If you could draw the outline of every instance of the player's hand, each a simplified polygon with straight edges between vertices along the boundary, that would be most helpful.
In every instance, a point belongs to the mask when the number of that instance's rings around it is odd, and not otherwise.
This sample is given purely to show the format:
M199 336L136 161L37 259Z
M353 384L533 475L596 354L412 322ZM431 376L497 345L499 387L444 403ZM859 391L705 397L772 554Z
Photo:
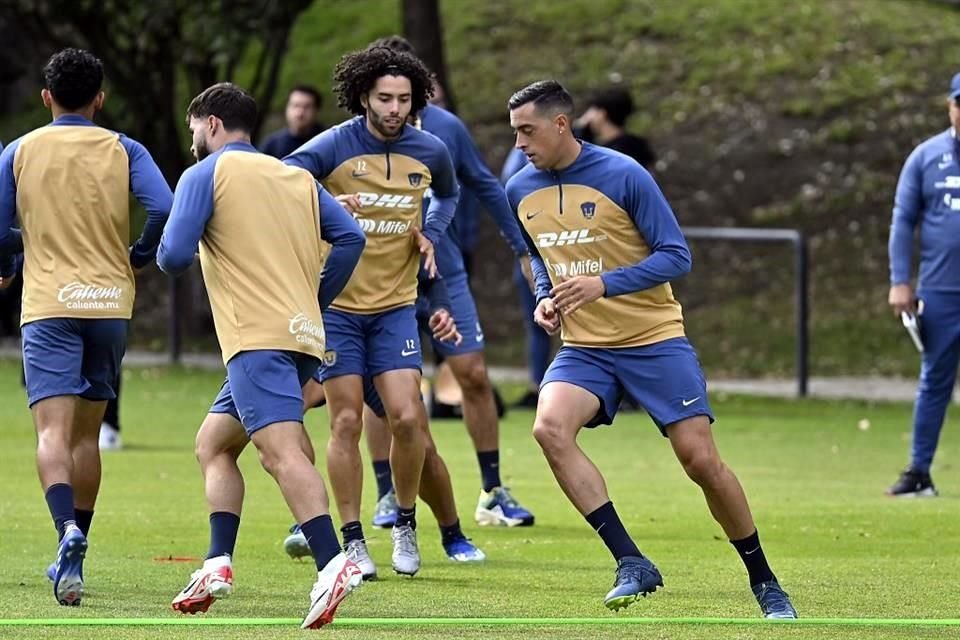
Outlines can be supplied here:
M13 275L5 277L0 277L0 290L6 290L15 282L16 278L15 272Z
M901 284L891 286L888 298L888 301L893 310L894 315L898 316L904 311L911 313L915 313L917 308L917 301L909 284Z
M461 344L462 340L462 336L459 332L452 316L446 309L439 309L432 314L429 320L428 324L434 338L441 342L450 342L457 346Z
M425 267L431 279L437 277L437 267L435 257L434 245L422 232L418 227L413 227L413 236L418 248L419 252L423 258Z
M538 304L534 312L534 321L550 335L556 335L560 328L560 317L557 311L554 301L550 298L544 298Z
M343 194L335 196L335 198L344 208L349 214L357 214L362 207L362 203L359 197L359 194L353 193L355 194Z
M519 261L520 269L530 288L531 292L535 292L535 282L532 270L531 259L530 254L519 257Z
M602 297L605 292L605 284L600 276L577 276L564 280L550 291L556 308L563 314L571 314L583 306Z

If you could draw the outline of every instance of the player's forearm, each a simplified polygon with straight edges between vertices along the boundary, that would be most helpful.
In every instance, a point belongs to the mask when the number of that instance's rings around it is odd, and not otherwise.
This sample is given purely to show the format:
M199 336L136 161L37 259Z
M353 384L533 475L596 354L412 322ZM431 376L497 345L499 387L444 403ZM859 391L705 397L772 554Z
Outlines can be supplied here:
M893 285L909 283L911 278L911 265L914 231L913 227L897 222L896 217L891 227L888 247L890 271L890 283Z
M445 197L438 196L434 194L430 202L424 221L423 234L436 246L445 233L451 222L455 213L458 199L458 194Z
M658 249L648 257L639 263L628 267L622 267L603 273L601 277L605 286L605 297L612 297L649 289L667 283L684 275L690 271L692 263L690 254L686 247L670 247Z
M131 248L130 260L133 267L139 269L144 267L155 259L169 213L169 211L148 211L147 220L141 235Z
M511 248L517 257L529 254L527 246L520 232L520 228L516 217L513 213L505 196L496 184L500 196L483 201L487 210L498 226L502 236Z
M321 277L321 285L318 299L322 310L327 308L341 292L349 280L362 254L366 241L361 231L356 234L346 234L333 245L325 263Z
M418 275L418 296L422 296L428 301L429 309L431 314L441 309L445 309L449 310L451 307L451 302L448 289L444 280L439 274L435 277L431 278L427 270L421 266Z
M552 286L546 266L539 254L533 253L531 256L531 270L533 274L535 286L535 298L538 303L544 298L550 297L550 293Z

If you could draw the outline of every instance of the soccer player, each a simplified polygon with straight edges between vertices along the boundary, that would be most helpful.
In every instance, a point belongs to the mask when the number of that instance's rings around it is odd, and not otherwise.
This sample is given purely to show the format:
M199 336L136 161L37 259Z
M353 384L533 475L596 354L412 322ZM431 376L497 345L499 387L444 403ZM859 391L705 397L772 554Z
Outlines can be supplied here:
M923 349L919 381L914 408L910 464L886 493L894 497L932 497L937 495L930 471L937 448L947 408L954 389L960 357L960 249L953 240L960 229L960 182L960 144L957 137L960 124L960 72L952 78L947 102L950 128L924 141L913 150L902 168L896 190L889 241L890 285L888 301L897 317L902 313L922 314ZM916 295L911 287L912 257L916 232L919 226L919 273Z
M52 56L44 67L43 103L52 112L53 122L12 142L0 156L0 253L20 251L21 235L10 228L16 217L22 230L23 267L22 340L27 395L38 437L37 466L42 487L59 536L59 546L52 572L54 596L63 605L79 605L83 595L83 562L101 478L101 463L98 445L99 431L106 401L113 398L135 296L135 272L152 262L173 197L156 164L142 145L126 136L97 126L92 120L104 103L102 62L88 51L67 48ZM142 236L128 248L130 217L129 194L131 190L149 213Z
M618 563L614 586L605 599L606 606L616 611L663 585L660 572L630 538L609 498L602 475L576 443L581 428L613 423L623 393L629 393L646 409L672 447L688 476L701 487L710 509L746 565L752 589L765 617L794 618L797 614L768 565L741 485L719 456L711 434L712 413L707 402L706 385L695 352L685 337L680 305L673 297L669 281L690 271L690 253L672 211L651 176L628 156L576 140L571 131L572 98L558 82L541 80L517 92L509 99L510 123L516 134L516 145L531 161L505 187L533 253L537 287L536 321L550 333L560 332L563 345L544 377L533 432L561 488L607 546Z
M449 559L458 562L482 562L487 556L462 533L449 472L439 453L428 428L426 435L426 449L419 494L432 510L440 529L442 546ZM428 325L432 336L436 341L456 343L463 340L449 311L450 300L442 277L430 278L421 269L418 290L418 316L421 308L429 316ZM368 443L372 430L376 438L385 439L382 448L389 452L390 444L390 433L382 403L370 378L365 376L363 427L368 432ZM357 562L365 580L376 578L376 568L362 541L352 540L345 547L346 554ZM293 558L303 557L311 553L304 534L298 526L294 526L284 542L285 551ZM310 394L323 391L319 384L313 383L306 387L306 410L315 405L317 398L309 398ZM308 444L308 455L313 455L312 445Z
M303 628L317 628L330 622L340 602L361 582L360 569L341 552L329 511L323 480L302 449L302 386L319 365L325 347L322 310L342 289L361 254L365 239L353 219L306 173L256 151L249 139L258 115L255 100L230 82L211 86L193 99L186 112L198 163L183 174L175 191L173 208L158 251L157 262L166 273L179 274L189 268L198 249L227 377L198 434L196 444L210 512L211 543L205 562L171 605L184 614L207 610L213 601L232 592L232 562L245 486L236 460L249 441L255 444L263 467L273 476L294 516L306 534L318 571ZM321 239L333 245L324 265L321 258Z
M367 245L353 276L324 317L328 348L320 374L331 419L331 434L327 449L327 468L341 519L344 545L364 539L360 519L362 468L359 446L365 377L370 377L383 403L393 437L390 456L399 513L393 531L393 567L397 573L414 576L421 566L416 536L415 507L425 453L426 412L420 393L422 359L415 310L418 271L421 254L431 276L436 274L434 248L443 236L455 211L458 189L450 156L440 140L407 124L408 114L422 110L432 91L431 75L417 58L380 46L347 54L337 63L334 78L340 105L357 116L317 136L283 161L309 170L333 194L352 201L350 206L367 237ZM421 206L428 188L433 196L421 226Z
M484 354L484 337L474 299L470 290L462 247L457 237L459 210L444 239L437 246L437 265L450 293L451 311L464 338L460 344L433 341L434 350L444 357L463 393L462 401L464 422L474 445L481 474L481 489L474 518L480 525L529 526L534 523L534 515L518 503L501 481L498 414L492 385L487 372ZM520 263L529 271L529 253L500 183L487 167L463 122L455 115L436 105L428 104L418 111L410 111L416 126L438 137L449 150L459 183L479 200L491 214ZM382 495L375 519L375 526L390 526L395 516L392 508L393 494ZM372 46L385 46L412 56L416 55L412 45L402 37L393 36L374 42ZM383 451L373 455L376 474L389 476Z

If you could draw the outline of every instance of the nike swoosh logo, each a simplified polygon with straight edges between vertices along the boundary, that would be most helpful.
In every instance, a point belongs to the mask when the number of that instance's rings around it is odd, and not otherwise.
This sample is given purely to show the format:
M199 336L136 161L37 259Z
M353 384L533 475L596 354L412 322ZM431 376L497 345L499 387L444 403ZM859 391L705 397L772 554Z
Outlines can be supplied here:
M759 545L758 547L757 547L750 551L746 551L745 550L744 555L750 555L754 553L760 549Z
M533 219L535 217L541 213L543 212L541 211L536 211L538 212L531 213L527 213L526 215L526 219L529 220Z
M682 404L685 408L691 405L695 402L700 399L700 396L698 396L694 398L689 400L682 400Z
M404 350L402 351L401 352L401 357L405 357L413 355L417 353L417 350L412 350L410 351Z
M363 177L369 175L369 172L361 172L353 171L350 175L354 178L358 178Z

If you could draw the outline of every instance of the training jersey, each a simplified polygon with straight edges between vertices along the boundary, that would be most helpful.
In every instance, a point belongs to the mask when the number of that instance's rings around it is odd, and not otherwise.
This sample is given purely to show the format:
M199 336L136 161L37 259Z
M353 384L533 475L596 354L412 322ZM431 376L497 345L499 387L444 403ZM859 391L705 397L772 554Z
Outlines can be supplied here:
M571 165L559 171L545 171L528 164L509 180L505 189L531 249L538 301L550 296L551 288L567 278L578 276L601 276L606 287L605 296L561 318L561 334L564 345L608 348L642 346L685 335L681 307L673 295L669 281L688 272L692 258L674 214L649 172L624 154L583 142L579 155Z
M517 256L527 255L528 251L515 217L504 194L503 187L487 166L473 141L465 124L454 114L440 107L428 104L421 112L418 120L420 128L438 137L445 145L450 153L461 192L456 213L445 238L437 248L437 262L440 273L449 278L464 272L463 251L469 248L459 236L472 228L475 235L477 229L477 203L482 203L496 223L502 235Z
M342 311L361 314L379 313L415 303L417 294L417 274L420 257L412 232L414 227L421 228L437 249L454 214L458 190L450 155L442 142L432 135L406 124L396 139L384 142L368 131L365 116L357 116L319 135L285 158L285 163L306 169L320 180L332 195L358 194L362 204L361 212L354 214L367 239L367 244L353 277L330 307ZM421 222L421 210L428 188L433 193L425 218Z
M131 318L135 295L134 269L152 262L173 197L157 165L142 145L120 133L100 127L80 115L59 116L51 124L35 130L12 142L0 155L0 251L7 253L19 250L17 233L9 228L19 220L24 256L21 324L47 318ZM147 221L140 238L130 247L130 197L131 191L146 209Z
M182 176L175 191L173 208L158 251L157 262L165 272L176 274L190 267L199 244L200 261L224 364L239 352L260 349L294 351L321 358L326 344L318 290L330 300L340 291L362 250L363 237L350 215L305 171L284 165L281 161L260 153L249 143L237 142L226 145L189 169ZM346 239L357 249L346 262L338 250ZM321 258L321 236L333 245L324 267Z
M908 157L902 169L896 189L889 243L890 277L892 285L910 283L914 237L918 226L920 249L918 291L960 291L960 144L952 128L919 144Z

